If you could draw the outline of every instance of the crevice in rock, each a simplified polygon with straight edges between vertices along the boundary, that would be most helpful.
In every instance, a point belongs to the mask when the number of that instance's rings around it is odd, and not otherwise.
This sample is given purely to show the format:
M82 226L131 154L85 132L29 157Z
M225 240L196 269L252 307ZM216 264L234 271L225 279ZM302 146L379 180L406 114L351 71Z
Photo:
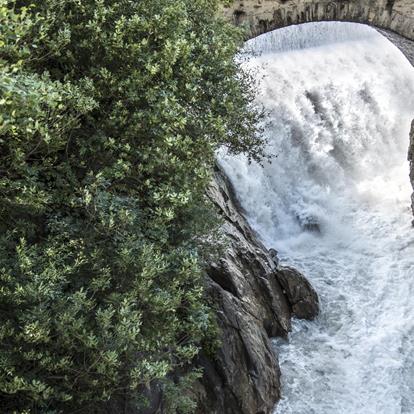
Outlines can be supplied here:
M238 294L236 286L233 283L231 279L227 277L225 272L217 265L216 264L212 264L208 270L207 272L209 276L216 283L224 290L236 297L239 297Z
M387 0L386 7L386 9L391 16L393 9L395 1L396 0Z

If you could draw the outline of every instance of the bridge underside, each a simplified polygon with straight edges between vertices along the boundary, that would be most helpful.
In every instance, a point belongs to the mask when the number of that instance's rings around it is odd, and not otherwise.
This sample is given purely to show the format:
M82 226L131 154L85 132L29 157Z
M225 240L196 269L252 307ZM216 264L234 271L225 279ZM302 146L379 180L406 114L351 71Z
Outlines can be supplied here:
M362 23L372 25L382 29L389 30L414 41L414 0L339 0L335 1L321 0L236 0L224 8L224 13L227 18L233 20L236 25L247 25L251 37L279 28L294 24L319 21L345 21Z
M381 29L376 29L397 47L401 50L401 51L406 57L413 67L414 65L414 41L406 38L396 33L389 30Z
M236 0L223 9L226 18L234 22L234 24L246 27L249 38L289 25L321 21L342 21L355 22L374 26L403 52L413 66L414 64L414 0L339 0L335 1L319 0Z

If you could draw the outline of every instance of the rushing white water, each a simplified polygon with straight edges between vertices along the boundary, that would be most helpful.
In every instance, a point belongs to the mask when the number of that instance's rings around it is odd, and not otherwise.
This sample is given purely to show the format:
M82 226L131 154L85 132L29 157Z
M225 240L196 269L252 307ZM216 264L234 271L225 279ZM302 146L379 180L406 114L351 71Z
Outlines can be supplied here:
M222 155L219 160L233 182L250 221L266 245L277 249L283 261L300 269L306 274L318 292L321 300L321 314L315 322L295 321L288 342L274 340L282 370L283 398L274 412L280 414L381 414L414 413L414 231L410 225L410 188L406 158L410 122L414 115L414 70L398 50L372 28L348 23L319 23L284 29L249 41L247 47L262 54L253 58L247 65L261 77L259 100L270 113L265 133L269 141L267 151L277 155L273 162L262 167L247 162L245 158ZM305 223L319 223L320 232L309 230Z

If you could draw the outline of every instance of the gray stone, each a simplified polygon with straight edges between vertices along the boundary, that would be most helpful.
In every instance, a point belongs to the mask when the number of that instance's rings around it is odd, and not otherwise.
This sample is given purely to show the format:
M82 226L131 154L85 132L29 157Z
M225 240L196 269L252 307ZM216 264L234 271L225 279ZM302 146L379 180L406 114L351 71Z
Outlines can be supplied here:
M247 26L250 38L266 32L289 25L320 21L346 21L366 24L394 32L408 39L414 40L414 2L410 0L300 0L236 0L224 7L223 12L224 16L238 25Z
M316 292L304 276L298 271L290 267L280 267L277 274L278 279L284 290L284 292L290 304L292 313L298 318L312 320L319 314L319 300Z
M277 268L279 264L278 252L274 249L272 248L270 249L269 250L269 254L273 261L276 267Z
M410 163L410 180L413 188L414 190L414 120L411 125L410 137L410 141L408 155L408 159ZM414 192L411 197L413 215L414 213ZM413 220L413 224L414 226L414 222Z
M207 280L207 290L216 310L221 334L221 346L215 358L209 358L204 355L200 357L199 364L204 368L204 377L196 389L199 399L198 414L270 414L281 394L280 387L280 371L277 359L272 349L269 337L280 336L286 338L291 328L291 319L293 315L312 318L317 314L317 297L309 283L299 272L288 274L294 269L277 267L277 251L268 251L246 221L231 184L223 172L217 169L208 194L223 214L225 221L223 231L229 243L226 253L219 261L210 265Z
M307 231L312 232L320 233L321 231L320 225L318 220L316 217L308 215L297 215L297 219L299 223L303 230Z

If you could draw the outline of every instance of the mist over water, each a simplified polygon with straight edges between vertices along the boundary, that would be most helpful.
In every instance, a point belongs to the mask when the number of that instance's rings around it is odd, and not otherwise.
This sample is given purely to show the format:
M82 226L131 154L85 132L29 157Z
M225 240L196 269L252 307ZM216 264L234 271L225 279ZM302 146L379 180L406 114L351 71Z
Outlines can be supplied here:
M411 227L410 196L407 156L409 127L414 114L414 70L398 49L374 30L365 26L345 23L317 23L287 28L250 40L245 48L260 53L245 65L262 77L258 99L269 113L265 134L268 140L266 151L277 156L270 165L249 164L245 158L221 154L220 162L234 184L249 221L268 248L276 248L283 262L294 266L304 272L318 292L321 302L321 314L315 322L295 321L288 342L274 340L282 370L283 398L276 409L277 414L414 414L414 231Z

